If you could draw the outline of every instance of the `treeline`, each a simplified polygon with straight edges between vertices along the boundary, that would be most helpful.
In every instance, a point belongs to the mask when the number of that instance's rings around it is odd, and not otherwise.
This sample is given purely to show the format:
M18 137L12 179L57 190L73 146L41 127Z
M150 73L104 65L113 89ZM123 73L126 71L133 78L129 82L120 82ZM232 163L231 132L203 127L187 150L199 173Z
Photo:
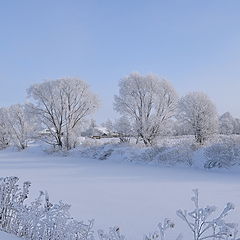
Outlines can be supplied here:
M201 92L192 92L180 98L173 87L169 82L154 75L142 75L138 73L132 73L119 81L119 93L114 98L114 108L121 116L113 123L109 122L106 124L111 130L116 132L122 142L129 142L131 138L135 138L137 143L140 141L147 145L152 145L156 143L159 136L166 135L185 135L190 134L195 136L196 142L201 144L212 135L217 133L230 134L240 134L240 119L234 119L228 112L219 118L215 105L207 95ZM30 141L38 139L43 141L57 148L69 150L77 146L81 134L89 127L88 120L91 114L95 112L99 106L99 101L97 96L90 89L89 85L85 82L79 79L69 78L47 81L30 86L27 90L28 98L28 103L22 105L18 104L13 106L0 108L0 147L3 148L12 145L16 146L21 149L26 148Z

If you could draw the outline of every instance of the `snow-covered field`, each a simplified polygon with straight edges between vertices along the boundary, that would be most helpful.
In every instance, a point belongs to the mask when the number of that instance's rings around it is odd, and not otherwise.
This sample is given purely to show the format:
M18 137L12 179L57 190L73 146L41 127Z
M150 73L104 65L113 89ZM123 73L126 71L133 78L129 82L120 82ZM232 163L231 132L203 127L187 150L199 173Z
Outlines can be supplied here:
M10 234L4 232L0 232L0 240L21 240L21 239L11 234Z
M32 147L22 152L8 150L0 151L0 176L18 176L22 181L29 180L32 182L31 195L32 200L38 195L38 190L48 190L51 201L56 202L62 200L72 205L71 212L73 216L80 220L95 219L95 229L101 228L105 230L112 226L119 226L122 232L129 239L142 239L144 233L154 231L159 221L162 221L165 216L175 220L176 227L172 234L176 236L178 232L184 232L185 239L189 239L190 233L182 222L176 215L176 210L181 208L186 209L192 209L192 203L189 199L192 195L191 189L198 188L200 192L200 201L205 205L215 205L222 209L227 202L230 201L236 204L236 210L232 213L230 221L240 222L240 171L226 170L203 170L191 168L156 167L148 165L143 165L125 162L120 159L112 160L101 160L81 158L77 151L67 156L60 156L56 154L48 154L44 152L38 147ZM0 239L7 239L0 235Z

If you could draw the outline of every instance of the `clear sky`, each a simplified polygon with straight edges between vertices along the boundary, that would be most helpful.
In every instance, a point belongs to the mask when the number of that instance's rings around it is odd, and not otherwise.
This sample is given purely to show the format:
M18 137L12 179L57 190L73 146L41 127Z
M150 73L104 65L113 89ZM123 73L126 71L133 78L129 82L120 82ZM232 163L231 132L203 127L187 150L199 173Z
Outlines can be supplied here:
M108 0L0 0L0 105L4 106L25 101L26 97L26 88L32 84L47 79L54 79L64 77L78 77L86 80L101 99L102 106L97 115L97 120L101 122L115 116L112 107L113 97L118 91L118 80L133 71L137 71L144 74L149 73L156 73L172 82L180 96L190 91L203 91L210 95L220 113L230 111L235 117L240 117L240 0Z

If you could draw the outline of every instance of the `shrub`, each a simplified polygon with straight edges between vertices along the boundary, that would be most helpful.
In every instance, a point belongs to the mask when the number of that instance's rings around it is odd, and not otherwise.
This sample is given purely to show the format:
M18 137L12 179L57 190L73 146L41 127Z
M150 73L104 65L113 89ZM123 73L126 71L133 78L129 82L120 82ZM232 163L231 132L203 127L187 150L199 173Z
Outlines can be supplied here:
M216 167L220 168L224 167L225 168L230 167L237 164L240 164L240 142L239 138L225 138L225 139L218 143L208 147L205 151L204 154L207 160L204 166L206 168L212 168Z
M11 233L29 240L94 240L93 229L93 219L87 224L72 219L69 213L70 206L61 202L56 204L52 204L47 193L40 192L39 197L27 206L24 201L28 198L29 192L30 182L24 182L21 190L17 184L19 180L17 177L7 177L5 178L0 178L0 230ZM225 218L234 208L233 203L228 203L221 213L216 217L210 217L217 211L215 206L200 207L198 190L193 190L194 195L191 199L194 203L194 209L189 211L185 210L178 210L177 214L187 225L193 233L193 240L202 240L206 239L215 240L240 240L237 236L237 224L229 223L225 222ZM144 236L144 240L165 240L168 230L174 229L175 225L171 220L165 218L163 222L158 224L158 229L154 232ZM120 233L120 227L111 227L107 233L102 230L97 230L99 240L125 240L125 236ZM175 240L183 239L181 234Z
M24 182L22 189L19 188L18 183L19 179L16 177L8 177L4 178L0 178L0 229L7 232L12 233L20 237L24 237L25 239L36 240L89 240L93 238L92 233L92 229L93 221L91 221L87 224L74 220L70 216L69 211L70 205L60 202L56 204L52 204L47 193L40 192L39 197L29 205L25 205L25 201L28 197L29 192L30 182Z

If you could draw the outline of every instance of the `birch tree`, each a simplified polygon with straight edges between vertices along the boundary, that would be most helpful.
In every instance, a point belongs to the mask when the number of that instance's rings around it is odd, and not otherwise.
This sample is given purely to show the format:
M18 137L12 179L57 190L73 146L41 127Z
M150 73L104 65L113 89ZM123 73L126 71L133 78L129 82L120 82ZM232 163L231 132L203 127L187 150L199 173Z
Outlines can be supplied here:
M33 113L39 117L44 128L48 130L50 137L44 139L47 143L58 146L60 148L64 148L68 150L74 147L77 142L77 138L80 134L81 128L81 124L84 122L85 118L96 110L98 106L98 101L96 95L92 93L87 83L79 79L71 78L65 78L56 80L46 81L42 83L33 85L28 90L28 96L34 100L34 104L32 108Z
M141 139L146 145L150 145L154 143L155 139L161 134L162 128L167 121L174 116L176 107L177 99L177 95L175 91L169 82L158 77L153 75L148 75L144 76L137 73L133 73L128 76L122 79L119 84L119 94L115 96L115 101L114 106L115 110L121 114L129 118L133 123L135 131L136 137Z

